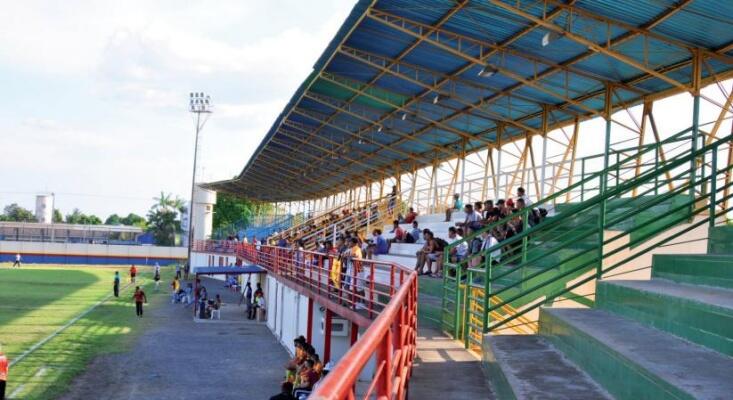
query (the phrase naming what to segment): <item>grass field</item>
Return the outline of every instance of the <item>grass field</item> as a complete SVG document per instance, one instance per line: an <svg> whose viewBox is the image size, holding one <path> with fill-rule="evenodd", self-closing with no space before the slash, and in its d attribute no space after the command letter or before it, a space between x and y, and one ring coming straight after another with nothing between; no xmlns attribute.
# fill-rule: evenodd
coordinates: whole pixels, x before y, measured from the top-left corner
<svg viewBox="0 0 733 400"><path fill-rule="evenodd" d="M36 344L111 294L114 270L120 270L123 289L127 282L127 268L47 265L41 266L24 266L20 269L8 269L9 264L0 265L0 340L4 351L11 361ZM150 325L150 320L138 319L135 315L131 295L133 287L129 287L121 291L119 300L113 297L102 303L72 325L10 368L7 393L14 398L31 399L53 399L61 393L74 376L81 372L92 358L99 354L126 350L135 335ZM161 292L153 294L151 288L145 288L152 306L168 299L167 283L171 275L170 268L162 268ZM152 283L151 268L139 268L138 283Z"/></svg>

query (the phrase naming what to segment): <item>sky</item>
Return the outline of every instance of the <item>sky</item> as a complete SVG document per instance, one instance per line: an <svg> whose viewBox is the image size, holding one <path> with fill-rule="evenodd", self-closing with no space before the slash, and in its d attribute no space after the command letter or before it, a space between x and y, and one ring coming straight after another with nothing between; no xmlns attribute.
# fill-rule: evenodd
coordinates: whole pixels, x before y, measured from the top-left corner
<svg viewBox="0 0 733 400"><path fill-rule="evenodd" d="M189 199L195 126L188 110L188 93L202 91L212 96L215 108L202 133L199 148L199 181L225 180L237 175L350 12L356 0L311 0L123 1L90 1L71 0L63 2L28 0L4 3L0 19L0 74L2 81L0 99L0 207L15 202L33 210L36 194L54 192L57 206L65 215L77 208L105 219L109 214L145 214L161 191ZM690 125L691 117L691 98L686 93L656 102L657 122L664 137ZM582 123L578 157L602 152L598 139L603 130L603 121L598 119ZM701 121L709 121L718 115L719 109L704 101L701 110ZM725 100L719 88L713 85L703 92L721 103ZM625 136L614 133L626 148L636 135ZM548 153L559 157L565 149L550 145ZM631 126L632 122L625 111L615 116ZM727 81L720 87L729 92L732 83ZM641 106L630 110L640 118ZM722 131L727 132L731 121L727 121Z"/></svg>
<svg viewBox="0 0 733 400"><path fill-rule="evenodd" d="M0 98L0 207L15 202L33 210L37 193L54 192L57 206L65 215L74 208L106 218L109 214L145 213L161 190L187 200L190 192L195 127L187 106L190 91L202 91L211 95L216 109L200 135L199 179L207 181L231 178L239 173L299 84L304 80L356 1L327 0L107 1L29 1L4 2L0 20L0 75L3 83Z"/></svg>

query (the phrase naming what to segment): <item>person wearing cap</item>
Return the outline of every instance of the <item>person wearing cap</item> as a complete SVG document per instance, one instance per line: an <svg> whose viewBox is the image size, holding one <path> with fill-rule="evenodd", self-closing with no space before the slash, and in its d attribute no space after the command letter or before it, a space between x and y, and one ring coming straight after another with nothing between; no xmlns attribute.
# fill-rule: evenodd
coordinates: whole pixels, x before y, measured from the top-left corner
<svg viewBox="0 0 733 400"><path fill-rule="evenodd" d="M451 222L452 218L452 214L454 210L459 211L463 208L463 203L458 193L455 193L453 197L454 197L454 201L452 207L451 207L446 210L446 218L445 222Z"/></svg>
<svg viewBox="0 0 733 400"><path fill-rule="evenodd" d="M0 344L0 400L5 400L5 394L7 383L8 372L9 366L9 362L2 349L2 344Z"/></svg>

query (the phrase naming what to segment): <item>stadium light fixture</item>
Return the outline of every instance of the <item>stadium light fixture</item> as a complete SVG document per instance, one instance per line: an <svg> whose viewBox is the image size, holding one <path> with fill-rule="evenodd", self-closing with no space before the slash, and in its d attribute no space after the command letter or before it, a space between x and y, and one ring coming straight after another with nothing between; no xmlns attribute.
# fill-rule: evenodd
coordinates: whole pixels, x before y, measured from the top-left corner
<svg viewBox="0 0 733 400"><path fill-rule="evenodd" d="M480 77L487 78L492 76L496 74L498 71L496 68L489 64L488 64L482 68L478 73L477 75Z"/></svg>
<svg viewBox="0 0 733 400"><path fill-rule="evenodd" d="M195 141L192 179L191 194L188 210L189 219L188 224L188 268L191 268L191 256L193 241L193 236L194 228L193 224L194 218L193 208L195 187L196 183L197 162L199 138L201 132L209 116L213 111L213 104L210 95L200 92L189 92L189 112L196 114L195 123ZM203 120L200 116L204 114Z"/></svg>
<svg viewBox="0 0 733 400"><path fill-rule="evenodd" d="M554 31L549 31L543 35L541 42L542 47L546 47L547 46L554 41L558 39L562 36L561 34Z"/></svg>
<svg viewBox="0 0 733 400"><path fill-rule="evenodd" d="M440 95L438 94L436 94L433 99L432 102L432 104L436 104L438 103L440 99Z"/></svg>
<svg viewBox="0 0 733 400"><path fill-rule="evenodd" d="M384 128L380 125L379 124L377 131L379 133L381 133L383 129Z"/></svg>
<svg viewBox="0 0 733 400"><path fill-rule="evenodd" d="M405 121L407 117L407 113L403 113L401 117L401 120L404 121Z"/></svg>

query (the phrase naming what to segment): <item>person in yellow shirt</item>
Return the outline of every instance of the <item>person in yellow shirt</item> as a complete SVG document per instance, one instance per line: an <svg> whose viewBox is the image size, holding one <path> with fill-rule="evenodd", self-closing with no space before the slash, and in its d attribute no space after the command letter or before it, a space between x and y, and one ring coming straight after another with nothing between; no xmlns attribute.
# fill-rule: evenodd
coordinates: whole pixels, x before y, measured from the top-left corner
<svg viewBox="0 0 733 400"><path fill-rule="evenodd" d="M364 308L363 301L364 295L365 279L362 265L363 253L357 237L352 237L349 250L347 252L346 259L348 264L346 281L349 285L348 289L354 292L354 308Z"/></svg>
<svg viewBox="0 0 733 400"><path fill-rule="evenodd" d="M179 277L174 277L174 278L171 284L172 292L172 303L176 303L177 302L178 294L180 290L180 282L178 278Z"/></svg>

